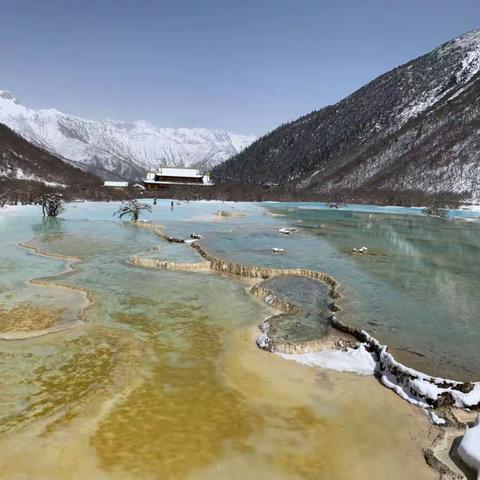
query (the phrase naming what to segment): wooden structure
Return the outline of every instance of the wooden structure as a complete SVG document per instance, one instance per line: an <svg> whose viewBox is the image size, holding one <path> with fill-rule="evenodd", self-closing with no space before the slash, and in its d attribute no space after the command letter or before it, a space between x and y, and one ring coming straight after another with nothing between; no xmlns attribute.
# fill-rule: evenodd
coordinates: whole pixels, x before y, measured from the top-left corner
<svg viewBox="0 0 480 480"><path fill-rule="evenodd" d="M155 171L151 170L147 172L146 177L142 182L147 190L157 190L172 185L182 185L205 186L209 186L213 185L208 176L201 173L197 169L187 168L160 167Z"/></svg>

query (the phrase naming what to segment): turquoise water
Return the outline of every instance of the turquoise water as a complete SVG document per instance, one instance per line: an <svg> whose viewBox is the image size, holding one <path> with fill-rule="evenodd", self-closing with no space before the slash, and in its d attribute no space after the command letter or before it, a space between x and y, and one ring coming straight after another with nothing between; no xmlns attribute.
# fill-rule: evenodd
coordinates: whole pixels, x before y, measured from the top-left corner
<svg viewBox="0 0 480 480"><path fill-rule="evenodd" d="M411 365L434 374L474 379L479 377L477 347L480 337L477 314L480 310L480 289L478 285L478 274L480 270L480 223L457 220L444 221L417 214L410 215L410 209L395 209L395 214L390 213L391 209L374 208L371 212L352 210L336 210L312 208L297 208L287 205L274 204L267 207L286 216L275 218L275 225L262 221L261 225L244 224L230 232L212 232L206 243L216 254L245 263L289 267L303 266L329 273L342 283L341 318L349 323L363 328L394 349L402 360ZM277 226L295 225L299 231L289 236L278 234ZM285 248L286 254L273 256L268 251L271 246ZM352 248L369 247L368 255L352 255Z"/></svg>
<svg viewBox="0 0 480 480"><path fill-rule="evenodd" d="M274 342L279 342L291 344L301 343L316 340L328 334L330 328L329 321L333 313L330 307L332 300L330 296L330 286L312 279L292 276L277 276L260 284L275 295L295 306L290 312L269 319L268 337Z"/></svg>
<svg viewBox="0 0 480 480"><path fill-rule="evenodd" d="M393 349L402 361L430 373L464 379L476 379L480 376L476 347L480 340L478 313L480 309L480 289L477 282L480 269L480 222L457 219L446 221L422 216L419 209L388 207L354 206L338 210L327 209L324 204L267 204L206 202L182 202L171 208L169 201L160 201L145 218L163 226L169 234L186 238L193 232L204 235L203 245L215 255L247 264L277 267L306 267L332 274L341 284L341 318L348 323L363 328ZM129 269L124 260L132 254L181 262L195 262L200 259L190 247L161 241L149 232L121 226L112 215L119 203L81 203L69 205L62 219L54 226L46 226L38 221L38 213L31 207L32 220L29 226L29 213L21 213L22 222L8 221L19 217L9 216L2 219L4 245L0 292L11 304L25 296L25 282L34 270L38 277L54 274L63 268L61 262L46 262L17 248L16 242L35 237L40 247L48 249L49 235L61 246L58 239L63 235L63 253L91 257L97 268L96 275L82 280L85 289L106 284L113 269ZM221 209L246 215L221 219L215 215ZM287 236L278 233L279 228L292 225L297 226L297 232ZM352 248L367 246L370 252L365 255L352 255ZM285 248L285 254L272 255L272 247ZM280 214L284 216L269 216L269 212ZM474 220L479 214L469 212Z"/></svg>
<svg viewBox="0 0 480 480"><path fill-rule="evenodd" d="M183 202L171 209L169 201L161 201L146 218L163 225L171 235L187 237L193 232L205 235L203 243L211 252L221 257L249 264L277 267L308 267L331 274L342 283L341 317L344 321L363 328L394 349L399 358L409 364L433 374L476 380L480 375L476 347L480 340L478 313L480 309L480 289L477 282L480 269L480 222L460 219L443 220L421 216L421 209L368 206L349 206L339 210L329 209L323 204L301 203L276 203L266 204L206 202ZM88 214L91 218L107 218L112 206L90 204L86 209L80 206L67 212L66 219L74 219ZM195 261L195 255L178 247L164 245L153 256L171 255L177 261ZM214 214L223 209L247 214L242 217L219 219ZM453 211L451 216L478 220L479 212ZM279 227L295 225L298 232L287 236L278 233ZM352 248L369 247L369 255L352 255ZM286 248L286 254L272 255L272 247ZM265 212L275 212L286 216L267 216Z"/></svg>

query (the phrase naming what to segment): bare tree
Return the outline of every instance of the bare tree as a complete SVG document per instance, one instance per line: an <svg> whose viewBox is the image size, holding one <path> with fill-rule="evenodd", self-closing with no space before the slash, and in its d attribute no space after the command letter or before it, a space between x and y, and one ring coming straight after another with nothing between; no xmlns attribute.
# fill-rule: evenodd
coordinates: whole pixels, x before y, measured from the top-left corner
<svg viewBox="0 0 480 480"><path fill-rule="evenodd" d="M42 206L42 210L43 216L56 217L64 211L64 203L61 194L57 193L46 193L37 198L37 203Z"/></svg>
<svg viewBox="0 0 480 480"><path fill-rule="evenodd" d="M125 216L129 216L131 220L135 222L138 221L140 215L142 211L146 211L151 212L152 208L151 206L147 204L141 203L134 199L126 202L122 202L122 206L113 214L117 216L121 219Z"/></svg>

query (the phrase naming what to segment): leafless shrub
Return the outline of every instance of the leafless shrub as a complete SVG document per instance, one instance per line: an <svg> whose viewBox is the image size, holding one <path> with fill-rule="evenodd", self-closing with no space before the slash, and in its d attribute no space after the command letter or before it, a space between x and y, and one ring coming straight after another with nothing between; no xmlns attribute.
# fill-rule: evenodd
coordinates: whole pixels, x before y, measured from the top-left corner
<svg viewBox="0 0 480 480"><path fill-rule="evenodd" d="M57 193L46 193L37 198L37 203L41 205L42 209L43 216L56 217L64 211L64 204L63 199L61 194Z"/></svg>
<svg viewBox="0 0 480 480"><path fill-rule="evenodd" d="M134 199L126 202L122 202L122 206L113 214L121 219L125 216L129 216L134 222L138 221L140 215L142 211L151 211L152 209L150 205L138 202L138 201Z"/></svg>

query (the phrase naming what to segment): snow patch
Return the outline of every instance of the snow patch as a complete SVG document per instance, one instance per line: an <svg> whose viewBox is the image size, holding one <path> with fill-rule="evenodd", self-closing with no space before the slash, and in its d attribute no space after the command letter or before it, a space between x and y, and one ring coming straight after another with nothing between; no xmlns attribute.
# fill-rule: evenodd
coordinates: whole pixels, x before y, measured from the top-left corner
<svg viewBox="0 0 480 480"><path fill-rule="evenodd" d="M387 350L386 346L381 344L366 332L362 330L362 334L366 339L366 344L377 352L379 357L378 366L381 382L386 386L392 389L403 398L413 404L427 408L431 408L446 397L450 397L457 408L467 408L474 407L480 404L480 382L472 383L468 385L453 380L433 377L406 366L397 361Z"/></svg>
<svg viewBox="0 0 480 480"><path fill-rule="evenodd" d="M0 177L9 178L14 178L20 180L33 181L43 183L48 186L64 188L68 186L58 182L48 181L36 175L32 174L28 174L24 172L22 168L18 168L14 170L8 169L0 171Z"/></svg>
<svg viewBox="0 0 480 480"><path fill-rule="evenodd" d="M368 352L362 343L357 349L349 348L345 350L324 350L312 353L298 354L285 354L279 353L278 355L287 360L292 360L298 363L311 366L325 368L339 371L356 373L362 375L373 375L376 368L376 363L371 353Z"/></svg>
<svg viewBox="0 0 480 480"><path fill-rule="evenodd" d="M358 348L344 350L324 350L312 353L296 354L290 354L278 353L282 358L313 366L357 373L364 375L375 374L384 386L394 391L403 399L416 406L426 409L433 409L443 405L452 405L458 408L467 409L480 406L480 382L472 383L464 383L428 375L408 367L399 362L387 351L387 347L381 344L374 338L364 331L360 331L358 337L362 339ZM256 342L260 347L268 350L271 344L268 334L268 321L264 321L260 326L262 334ZM441 424L445 421L432 412L430 418L433 423Z"/></svg>
<svg viewBox="0 0 480 480"><path fill-rule="evenodd" d="M424 409L425 414L427 415L430 420L432 424L437 425L442 425L446 424L446 420L437 415L434 411Z"/></svg>
<svg viewBox="0 0 480 480"><path fill-rule="evenodd" d="M468 429L467 430L459 446L457 451L459 455L465 463L478 472L478 479L480 480L480 416L478 416L473 427Z"/></svg>

